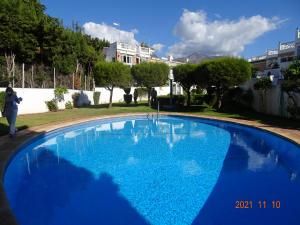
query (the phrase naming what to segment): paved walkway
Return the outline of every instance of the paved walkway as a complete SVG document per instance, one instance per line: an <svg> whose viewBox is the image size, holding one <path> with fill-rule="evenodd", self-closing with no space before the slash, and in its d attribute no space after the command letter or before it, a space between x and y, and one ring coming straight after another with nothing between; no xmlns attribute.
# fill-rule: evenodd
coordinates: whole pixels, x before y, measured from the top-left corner
<svg viewBox="0 0 300 225"><path fill-rule="evenodd" d="M47 124L36 127L29 128L25 130L18 132L17 137L11 140L8 136L1 137L0 140L0 206L0 225L18 225L11 211L7 200L5 196L2 180L3 178L5 167L12 155L16 152L19 147L27 141L39 135L59 128L93 120L108 118L112 118L124 116L139 115L145 115L148 113L134 113L130 114L122 114L105 116L93 117L64 122ZM206 116L184 113L159 113L166 115L177 115L188 116L219 120L232 122L240 124L252 126L266 130L277 134L287 138L296 143L300 145L300 131L298 130L288 129L276 127L269 125L264 124L254 121L238 119Z"/></svg>

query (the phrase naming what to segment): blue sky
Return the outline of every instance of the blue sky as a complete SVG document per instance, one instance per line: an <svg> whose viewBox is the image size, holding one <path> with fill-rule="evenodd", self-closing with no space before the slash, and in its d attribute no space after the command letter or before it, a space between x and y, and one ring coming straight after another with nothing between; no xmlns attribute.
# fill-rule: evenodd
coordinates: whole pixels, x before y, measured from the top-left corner
<svg viewBox="0 0 300 225"><path fill-rule="evenodd" d="M146 42L156 46L161 57L169 53L179 57L196 51L204 54L239 55L246 57L262 54L268 49L276 48L279 41L293 41L296 27L300 26L300 0L287 0L283 1L273 0L253 0L249 1L235 0L220 1L214 0L179 0L175 1L163 0L144 1L140 0L122 1L117 0L111 1L87 0L83 1L63 0L40 0L47 8L46 12L50 15L62 19L66 26L70 26L73 21L77 21L82 25L86 24L85 27L88 33L96 36L121 39L131 41ZM121 24L114 27L113 22Z"/></svg>

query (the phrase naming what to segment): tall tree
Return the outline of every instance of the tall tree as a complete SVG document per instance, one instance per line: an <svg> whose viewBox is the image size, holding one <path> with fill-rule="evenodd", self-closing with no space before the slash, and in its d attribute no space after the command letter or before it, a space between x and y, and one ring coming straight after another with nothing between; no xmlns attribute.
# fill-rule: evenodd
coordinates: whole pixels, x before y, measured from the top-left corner
<svg viewBox="0 0 300 225"><path fill-rule="evenodd" d="M112 105L113 91L115 87L123 87L130 86L132 81L132 78L130 72L130 67L118 62L97 62L93 71L96 84L105 88L110 91L110 95L109 108L113 106Z"/></svg>
<svg viewBox="0 0 300 225"><path fill-rule="evenodd" d="M297 103L296 99L296 95L300 93L300 62L296 61L290 65L284 73L284 82L282 83L281 90L288 94L289 104L287 110L290 114L291 116L295 117L299 117L300 115L300 108Z"/></svg>
<svg viewBox="0 0 300 225"><path fill-rule="evenodd" d="M146 87L148 90L148 104L150 107L151 103L150 100L151 90L153 87L162 86L166 84L168 79L169 69L168 65L161 63L143 62L132 67L132 74L135 81L138 86Z"/></svg>
<svg viewBox="0 0 300 225"><path fill-rule="evenodd" d="M103 60L102 49L110 44L107 41L94 38L84 34L82 29L78 23L75 22L72 29L64 28L62 23L59 19L48 16L45 12L45 6L41 4L39 0L0 0L0 57L5 57L6 67L6 74L10 77L12 77L16 63L37 64L37 67L44 68L47 76L49 76L49 67L55 67L57 72L63 75L69 75L74 73L81 79L83 74L90 76L92 75L92 69L96 61Z"/></svg>
<svg viewBox="0 0 300 225"><path fill-rule="evenodd" d="M187 94L187 105L190 106L191 99L191 95L190 90L191 92L191 87L196 84L197 79L196 78L196 71L197 65L195 64L182 64L184 65L179 65L173 68L174 77L174 81L179 83Z"/></svg>
<svg viewBox="0 0 300 225"><path fill-rule="evenodd" d="M199 65L197 72L202 78L207 81L207 87L214 87L217 97L217 102L216 109L220 110L222 103L222 99L225 91L226 91L231 87L237 86L244 83L251 78L251 72L252 72L250 63L243 59L230 57L221 57L223 58L218 58L205 61Z"/></svg>

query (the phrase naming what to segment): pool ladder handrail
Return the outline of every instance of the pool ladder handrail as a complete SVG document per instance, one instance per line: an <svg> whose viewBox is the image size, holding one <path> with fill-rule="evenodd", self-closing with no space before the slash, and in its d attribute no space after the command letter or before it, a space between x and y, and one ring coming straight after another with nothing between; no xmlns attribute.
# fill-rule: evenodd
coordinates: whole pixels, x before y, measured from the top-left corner
<svg viewBox="0 0 300 225"><path fill-rule="evenodd" d="M160 106L159 101L158 99L157 104L157 119L159 116Z"/></svg>

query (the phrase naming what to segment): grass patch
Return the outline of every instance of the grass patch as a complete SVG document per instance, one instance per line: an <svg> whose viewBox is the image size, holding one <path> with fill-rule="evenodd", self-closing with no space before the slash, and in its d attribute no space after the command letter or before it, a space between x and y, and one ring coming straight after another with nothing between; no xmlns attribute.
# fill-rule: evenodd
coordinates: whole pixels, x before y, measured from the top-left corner
<svg viewBox="0 0 300 225"><path fill-rule="evenodd" d="M75 119L85 118L90 117L96 116L111 115L122 113L140 113L155 112L155 110L143 104L141 104L135 107L131 106L128 106L124 104L118 104L108 110L107 105L100 105L96 107L91 107L77 108L69 110L60 111L54 112L50 112L34 114L22 115L18 116L16 126L20 130L27 128L41 125L51 123L66 121L71 121ZM0 137L8 133L8 126L6 118L0 117Z"/></svg>
<svg viewBox="0 0 300 225"><path fill-rule="evenodd" d="M20 130L31 127L52 123L56 123L66 121L71 121L77 119L86 118L96 116L112 115L122 113L141 113L156 112L156 110L148 107L146 103L142 103L137 105L132 104L128 105L122 103L114 104L112 108L108 109L106 105L100 105L81 108L61 111L55 112L50 112L37 114L23 115L18 116L17 121L17 128ZM250 120L269 125L277 127L287 128L300 130L300 124L299 120L294 120L273 116L262 114L249 110L240 110L236 111L217 112L214 110L206 108L202 106L193 106L189 108L184 107L171 112L183 112L197 115L201 115L217 117L234 118L239 119ZM4 135L8 133L8 126L7 122L5 118L0 118L0 136Z"/></svg>

